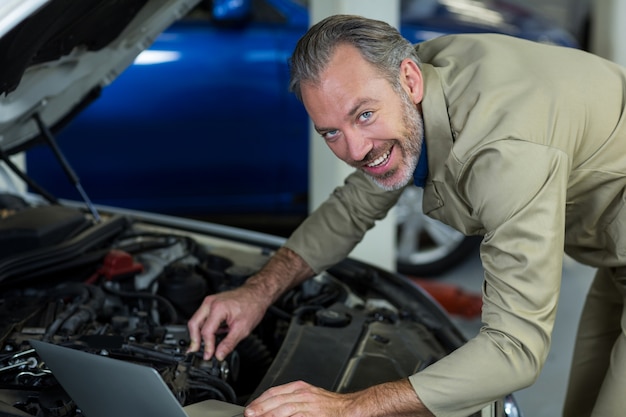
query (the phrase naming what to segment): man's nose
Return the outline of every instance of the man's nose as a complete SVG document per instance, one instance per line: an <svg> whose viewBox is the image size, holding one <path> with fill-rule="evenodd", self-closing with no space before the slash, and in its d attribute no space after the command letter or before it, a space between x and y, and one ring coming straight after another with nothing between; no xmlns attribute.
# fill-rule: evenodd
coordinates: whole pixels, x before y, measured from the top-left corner
<svg viewBox="0 0 626 417"><path fill-rule="evenodd" d="M349 157L354 161L359 161L363 160L372 148L372 144L370 140L366 138L363 134L357 131L351 131L346 134L346 141Z"/></svg>

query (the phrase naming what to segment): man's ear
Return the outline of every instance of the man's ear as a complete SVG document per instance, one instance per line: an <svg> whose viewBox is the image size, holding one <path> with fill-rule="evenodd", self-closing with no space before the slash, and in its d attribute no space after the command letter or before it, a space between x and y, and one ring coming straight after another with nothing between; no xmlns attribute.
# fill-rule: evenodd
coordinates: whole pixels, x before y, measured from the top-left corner
<svg viewBox="0 0 626 417"><path fill-rule="evenodd" d="M402 85L405 87L414 104L420 104L423 98L423 82L422 73L418 65L411 59L408 58L403 60L400 66L400 76Z"/></svg>

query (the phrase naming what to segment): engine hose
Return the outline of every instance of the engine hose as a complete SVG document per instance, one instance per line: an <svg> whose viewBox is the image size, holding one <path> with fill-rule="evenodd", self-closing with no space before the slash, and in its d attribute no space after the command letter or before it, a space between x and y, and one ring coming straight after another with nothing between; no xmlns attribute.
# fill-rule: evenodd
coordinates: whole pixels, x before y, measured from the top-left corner
<svg viewBox="0 0 626 417"><path fill-rule="evenodd" d="M78 299L71 303L54 321L47 329L42 338L45 341L49 341L56 333L63 323L77 311L80 305L89 299L89 291L83 284L63 284L55 288L52 295L55 299L65 295L72 294L77 295Z"/></svg>
<svg viewBox="0 0 626 417"><path fill-rule="evenodd" d="M174 306L165 298L156 294L143 293L137 292L130 292L122 291L109 287L105 287L107 291L111 293L119 296L123 298L148 299L155 300L161 304L165 307L170 317L170 323L178 323L178 314Z"/></svg>
<svg viewBox="0 0 626 417"><path fill-rule="evenodd" d="M237 351L241 361L245 361L248 368L259 369L268 369L272 362L272 356L268 348L258 336L251 334L240 342L237 347Z"/></svg>
<svg viewBox="0 0 626 417"><path fill-rule="evenodd" d="M216 377L200 369L196 368L189 368L189 375L195 379L199 379L203 383L205 383L213 387L217 387L221 392L225 394L226 401L236 402L236 394L233 388L226 382L218 377Z"/></svg>
<svg viewBox="0 0 626 417"><path fill-rule="evenodd" d="M60 328L68 334L73 334L84 324L94 319L97 315L99 310L104 306L105 300L105 295L101 288L91 285L86 286L91 296L86 302L79 306L76 312L65 320L65 321Z"/></svg>
<svg viewBox="0 0 626 417"><path fill-rule="evenodd" d="M222 391L209 384L205 384L196 382L190 382L187 386L191 389L208 392L213 395L213 399L217 399L223 401L228 401L226 397Z"/></svg>

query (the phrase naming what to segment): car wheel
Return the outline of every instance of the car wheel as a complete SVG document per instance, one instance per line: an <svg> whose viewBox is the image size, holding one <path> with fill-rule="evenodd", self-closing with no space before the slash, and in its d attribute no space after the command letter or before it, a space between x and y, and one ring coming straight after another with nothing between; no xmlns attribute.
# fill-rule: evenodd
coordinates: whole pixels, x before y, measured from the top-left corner
<svg viewBox="0 0 626 417"><path fill-rule="evenodd" d="M421 277L430 277L439 274L456 265L473 251L478 243L478 239L473 236L468 237L441 222L426 216L422 211L422 201L423 189L418 187L409 187L403 193L396 206L397 231L397 270L406 275Z"/></svg>

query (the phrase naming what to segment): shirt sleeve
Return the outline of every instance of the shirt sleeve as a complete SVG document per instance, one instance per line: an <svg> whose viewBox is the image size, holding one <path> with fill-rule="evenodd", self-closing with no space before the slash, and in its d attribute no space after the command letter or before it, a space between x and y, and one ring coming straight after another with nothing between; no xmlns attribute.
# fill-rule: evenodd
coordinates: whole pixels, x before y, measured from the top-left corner
<svg viewBox="0 0 626 417"><path fill-rule="evenodd" d="M458 191L471 206L472 215L480 220L487 231L481 247L481 259L484 269L482 327L478 335L466 344L423 371L410 377L411 383L424 404L437 416L466 416L479 410L494 400L532 384L539 375L549 350L561 282L567 182L570 169L568 156L558 149L508 138L489 145L477 151L466 165L457 182Z"/></svg>
<svg viewBox="0 0 626 417"><path fill-rule="evenodd" d="M362 239L366 232L374 226L377 220L383 219L400 197L402 190L392 191L385 191L376 185L360 171L356 171L347 177L343 185L336 188L326 201L321 205L297 228L284 245L298 254L317 274L344 259L350 252Z"/></svg>

